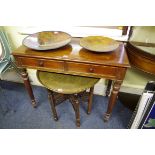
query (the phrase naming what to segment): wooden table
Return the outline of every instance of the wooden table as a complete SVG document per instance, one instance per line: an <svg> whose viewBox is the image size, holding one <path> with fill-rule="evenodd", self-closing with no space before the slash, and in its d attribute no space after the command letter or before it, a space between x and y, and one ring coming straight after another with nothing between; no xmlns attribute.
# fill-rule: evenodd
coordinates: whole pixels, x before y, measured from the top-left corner
<svg viewBox="0 0 155 155"><path fill-rule="evenodd" d="M46 71L77 75L92 77L104 78L109 79L109 81L107 89L106 94L109 95L112 82L113 80L113 86L109 100L107 111L104 115L104 120L107 121L110 117L110 115L116 102L118 92L123 81L127 68L130 67L127 55L123 43L120 43L119 48L112 52L104 53L97 53L86 50L81 47L78 43L79 39L73 39L71 43L64 47L58 49L45 51L36 51L28 48L22 45L18 48L12 53L15 59L18 67L26 68L21 73L25 86L31 99L32 104L35 108L36 102L33 93L26 70L28 68Z"/></svg>

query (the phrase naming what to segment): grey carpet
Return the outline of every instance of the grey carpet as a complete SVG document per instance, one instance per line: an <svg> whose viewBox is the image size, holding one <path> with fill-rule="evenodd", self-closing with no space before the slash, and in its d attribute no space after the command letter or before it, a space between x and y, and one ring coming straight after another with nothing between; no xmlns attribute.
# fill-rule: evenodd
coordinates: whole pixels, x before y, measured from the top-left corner
<svg viewBox="0 0 155 155"><path fill-rule="evenodd" d="M0 95L0 128L3 129L77 129L75 122L75 115L71 105L67 100L64 103L57 106L57 110L59 118L59 121L55 122L52 117L50 106L48 102L47 93L43 87L33 86L34 94L38 103L38 108L32 108L30 101L23 84L16 83L3 81L0 81L0 88L1 86ZM80 129L125 129L131 117L132 113L129 109L124 106L120 101L117 101L116 105L113 111L111 119L106 123L103 122L103 115L106 111L107 108L108 98L102 96L94 95L93 102L92 113L89 115L86 114L86 103L81 103L80 105L81 125Z"/></svg>

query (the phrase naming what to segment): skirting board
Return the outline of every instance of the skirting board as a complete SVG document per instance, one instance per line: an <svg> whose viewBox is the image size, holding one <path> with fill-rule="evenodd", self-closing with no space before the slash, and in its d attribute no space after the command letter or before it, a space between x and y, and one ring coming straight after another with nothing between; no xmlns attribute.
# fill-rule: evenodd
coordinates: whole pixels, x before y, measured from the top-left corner
<svg viewBox="0 0 155 155"><path fill-rule="evenodd" d="M130 94L134 94L141 95L143 91L143 89L142 88L138 88L125 86L121 86L120 91L121 92L129 93ZM94 94L101 95L105 96L105 94L107 86L100 83L99 83L95 85Z"/></svg>

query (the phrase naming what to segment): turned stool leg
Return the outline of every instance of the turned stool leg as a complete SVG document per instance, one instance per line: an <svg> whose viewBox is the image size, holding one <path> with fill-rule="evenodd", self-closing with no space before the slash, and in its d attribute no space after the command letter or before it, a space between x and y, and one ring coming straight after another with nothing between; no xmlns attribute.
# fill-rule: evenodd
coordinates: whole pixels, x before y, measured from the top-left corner
<svg viewBox="0 0 155 155"><path fill-rule="evenodd" d="M53 92L47 89L48 93L48 97L50 102L52 113L53 111L53 116L55 121L59 120L58 119L58 118L55 106L56 105L54 97Z"/></svg>
<svg viewBox="0 0 155 155"><path fill-rule="evenodd" d="M79 128L80 126L80 116L79 105L79 101L78 100L74 101L76 102L77 109L76 110L76 124Z"/></svg>
<svg viewBox="0 0 155 155"><path fill-rule="evenodd" d="M79 127L80 127L80 115L79 106L79 102L77 96L73 95L70 96L70 101L72 105L75 112L76 118L76 126Z"/></svg>
<svg viewBox="0 0 155 155"><path fill-rule="evenodd" d="M90 114L91 112L92 107L92 103L93 95L94 87L91 87L89 93L88 103L87 114Z"/></svg>

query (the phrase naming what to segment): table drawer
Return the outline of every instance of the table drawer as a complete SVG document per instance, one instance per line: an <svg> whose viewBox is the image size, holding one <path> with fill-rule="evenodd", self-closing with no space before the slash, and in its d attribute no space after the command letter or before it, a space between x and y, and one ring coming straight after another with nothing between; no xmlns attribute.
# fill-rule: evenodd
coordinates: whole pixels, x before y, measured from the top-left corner
<svg viewBox="0 0 155 155"><path fill-rule="evenodd" d="M47 68L59 70L64 70L64 63L63 61L51 60L38 59L32 58L26 58L26 59L23 57L18 57L17 60L18 58L19 65L26 67L30 67L34 68L34 69L38 67L41 68Z"/></svg>
<svg viewBox="0 0 155 155"><path fill-rule="evenodd" d="M117 67L109 66L105 66L101 65L103 66L99 65L87 64L76 63L68 62L67 65L68 72L75 72L82 73L98 75L104 76L102 77L109 75L107 76L115 77L117 73Z"/></svg>

